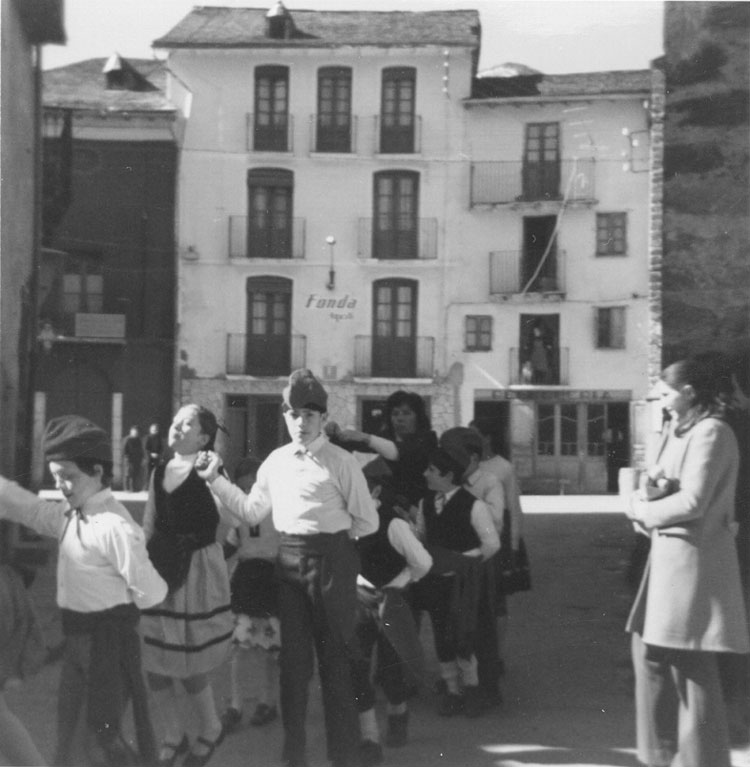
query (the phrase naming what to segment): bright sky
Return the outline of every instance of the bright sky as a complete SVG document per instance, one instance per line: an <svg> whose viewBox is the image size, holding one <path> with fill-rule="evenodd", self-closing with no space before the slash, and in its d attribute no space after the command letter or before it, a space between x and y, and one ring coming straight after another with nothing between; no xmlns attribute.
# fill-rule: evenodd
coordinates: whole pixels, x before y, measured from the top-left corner
<svg viewBox="0 0 750 767"><path fill-rule="evenodd" d="M286 0L285 5L293 14L295 7L320 10L430 10L473 9L479 11L482 28L480 70L507 62L521 63L548 74L648 68L649 62L662 54L662 28L663 2L659 0L298 0ZM64 46L45 45L42 65L47 69L94 57L107 57L115 51L127 58L148 58L152 56L151 42L167 32L196 5L271 8L272 0L76 0L65 0L65 21L68 43Z"/></svg>

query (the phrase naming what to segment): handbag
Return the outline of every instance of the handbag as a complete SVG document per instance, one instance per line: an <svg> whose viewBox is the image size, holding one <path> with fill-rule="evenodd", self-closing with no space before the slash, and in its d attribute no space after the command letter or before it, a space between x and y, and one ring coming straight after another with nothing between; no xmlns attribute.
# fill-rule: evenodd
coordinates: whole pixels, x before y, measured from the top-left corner
<svg viewBox="0 0 750 767"><path fill-rule="evenodd" d="M518 549L513 550L511 543L511 519L507 508L504 512L504 520L498 564L499 570L499 584L506 595L522 591L527 591L531 589L531 583L530 568L527 550L523 538L519 539Z"/></svg>

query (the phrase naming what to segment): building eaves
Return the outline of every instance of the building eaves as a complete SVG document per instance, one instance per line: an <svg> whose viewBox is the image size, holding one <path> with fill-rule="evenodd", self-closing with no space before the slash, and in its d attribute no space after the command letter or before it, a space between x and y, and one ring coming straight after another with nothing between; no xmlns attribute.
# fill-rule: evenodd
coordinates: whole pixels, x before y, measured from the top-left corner
<svg viewBox="0 0 750 767"><path fill-rule="evenodd" d="M273 39L267 35L266 22L267 8L196 7L167 34L153 42L154 48L195 48L326 47L351 45L392 46L437 45L478 47L480 42L480 22L478 12L469 10L415 12L401 11L329 11L289 10L294 23L295 35L286 39Z"/></svg>
<svg viewBox="0 0 750 767"><path fill-rule="evenodd" d="M166 97L166 62L152 59L127 59L128 64L134 68L154 88L150 90L136 90L108 89L103 71L108 58L95 58L86 60L43 72L43 106L49 108L64 108L108 113L127 112L159 113L170 114L175 112L175 108Z"/></svg>

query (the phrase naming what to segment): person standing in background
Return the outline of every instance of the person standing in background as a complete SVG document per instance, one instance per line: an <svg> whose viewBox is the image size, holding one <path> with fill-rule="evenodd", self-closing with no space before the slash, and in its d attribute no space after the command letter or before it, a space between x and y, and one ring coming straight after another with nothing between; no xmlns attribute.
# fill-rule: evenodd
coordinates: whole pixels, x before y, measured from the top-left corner
<svg viewBox="0 0 750 767"><path fill-rule="evenodd" d="M124 490L128 492L139 492L142 488L142 473L144 464L145 452L138 425L133 425L130 429L128 437L125 438L123 445L123 478Z"/></svg>
<svg viewBox="0 0 750 767"><path fill-rule="evenodd" d="M160 432L160 427L158 423L152 423L149 428L149 432L145 440L145 448L147 456L148 476L147 480L150 481L152 472L161 460L164 452L164 445L163 438Z"/></svg>

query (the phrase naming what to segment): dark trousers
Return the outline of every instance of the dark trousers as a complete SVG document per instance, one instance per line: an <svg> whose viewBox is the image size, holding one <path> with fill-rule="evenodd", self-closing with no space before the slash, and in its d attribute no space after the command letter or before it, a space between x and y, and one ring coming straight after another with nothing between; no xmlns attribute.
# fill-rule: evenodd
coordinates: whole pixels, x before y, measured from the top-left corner
<svg viewBox="0 0 750 767"><path fill-rule="evenodd" d="M678 754L680 767L730 767L730 757L728 732L716 657L714 653L697 651L675 650L647 645L637 633L632 633L632 656L635 675L636 723L638 758L649 767L665 767L671 764L673 757Z"/></svg>
<svg viewBox="0 0 750 767"><path fill-rule="evenodd" d="M495 557L484 563L482 572L477 617L475 652L477 659L477 669L479 686L483 693L491 698L499 695L500 665L498 646L495 583L497 565Z"/></svg>
<svg viewBox="0 0 750 767"><path fill-rule="evenodd" d="M356 603L356 577L358 570L358 557L353 543L345 532L332 535L296 536L282 535L277 562L282 643L280 656L281 708L284 731L284 758L291 764L304 764L306 742L305 725L309 688L314 668L313 647L317 657L322 690L328 757L338 767L354 767L358 765L359 723L350 670L350 644L353 637Z"/></svg>
<svg viewBox="0 0 750 767"><path fill-rule="evenodd" d="M428 575L415 584L415 603L417 607L426 611L430 617L432 625L436 655L439 661L443 663L454 661L459 658L468 659L474 654L474 646L472 641L467 637L461 642L456 635L454 616L451 615L451 604L455 575Z"/></svg>
<svg viewBox="0 0 750 767"><path fill-rule="evenodd" d="M352 662L352 675L357 706L360 712L366 711L374 707L376 695L371 675L373 655L375 653L376 671L375 678L381 685L386 698L390 704L397 705L407 700L411 688L407 683L403 662L389 640L384 636L378 615L378 603L376 594L367 589L360 587L357 614L356 636L357 640L356 655Z"/></svg>

